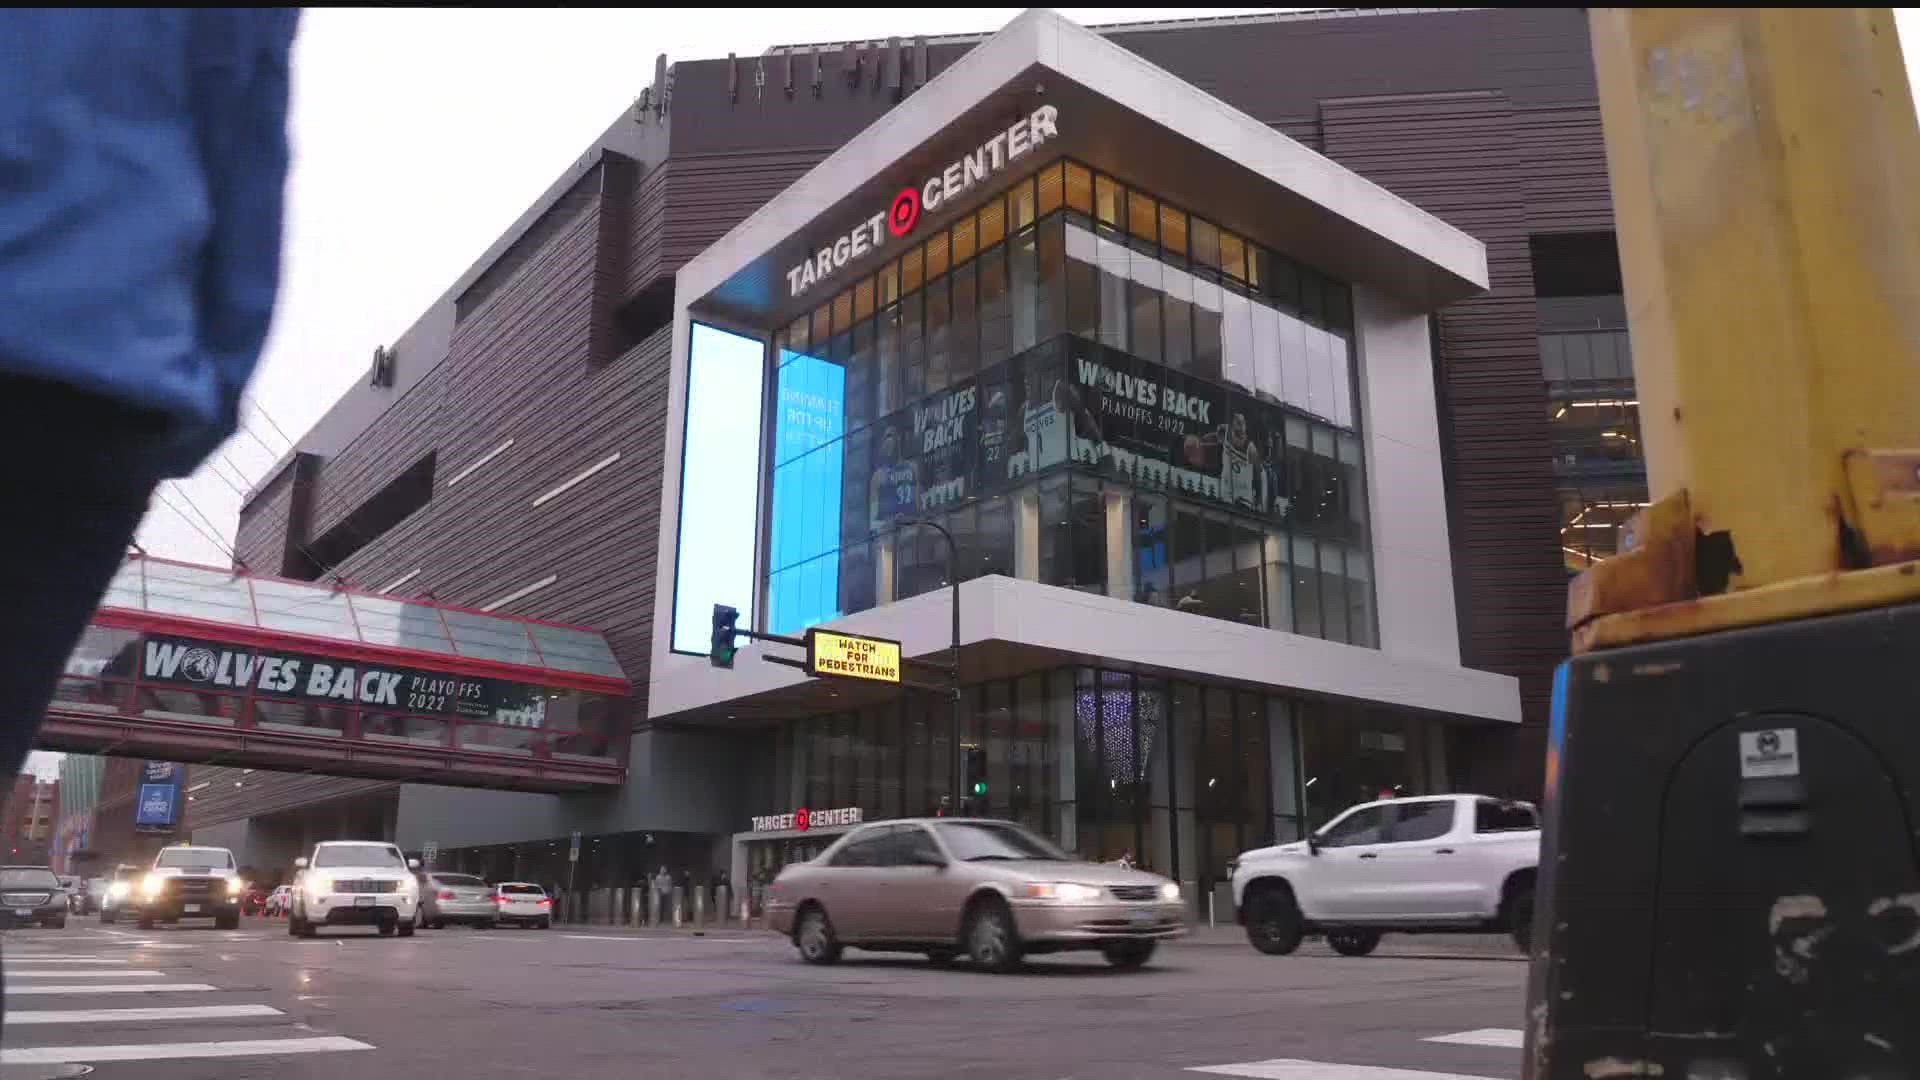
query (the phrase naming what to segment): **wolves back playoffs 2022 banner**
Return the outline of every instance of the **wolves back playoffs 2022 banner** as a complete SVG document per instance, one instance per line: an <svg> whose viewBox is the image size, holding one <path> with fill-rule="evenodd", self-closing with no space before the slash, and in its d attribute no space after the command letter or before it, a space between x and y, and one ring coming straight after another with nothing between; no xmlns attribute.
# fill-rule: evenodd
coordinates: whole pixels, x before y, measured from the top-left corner
<svg viewBox="0 0 1920 1080"><path fill-rule="evenodd" d="M974 496L1004 491L1029 476L1071 463L1141 486L1211 502L1277 521L1286 517L1290 502L1283 489L1285 411L1275 405L1073 335L1042 343L984 373L883 419L871 429L870 450L852 449L850 459L867 471L868 519L845 535L857 536L884 523L940 509Z"/></svg>
<svg viewBox="0 0 1920 1080"><path fill-rule="evenodd" d="M528 727L544 727L545 697L539 687L510 681L361 663L351 660L167 636L145 635L136 645L141 680L195 689L250 691L260 695L395 712L475 719Z"/></svg>

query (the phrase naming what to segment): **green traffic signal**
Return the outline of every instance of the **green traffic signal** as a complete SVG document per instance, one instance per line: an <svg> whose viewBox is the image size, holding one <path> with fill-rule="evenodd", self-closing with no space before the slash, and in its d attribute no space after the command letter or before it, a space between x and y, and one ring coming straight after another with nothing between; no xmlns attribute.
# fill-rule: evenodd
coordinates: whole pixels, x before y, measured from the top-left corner
<svg viewBox="0 0 1920 1080"><path fill-rule="evenodd" d="M978 796L987 794L987 784L983 781L978 781L973 786L973 794Z"/></svg>
<svg viewBox="0 0 1920 1080"><path fill-rule="evenodd" d="M726 605L716 604L713 610L710 646L710 663L717 668L732 668L736 651L735 639L738 610Z"/></svg>

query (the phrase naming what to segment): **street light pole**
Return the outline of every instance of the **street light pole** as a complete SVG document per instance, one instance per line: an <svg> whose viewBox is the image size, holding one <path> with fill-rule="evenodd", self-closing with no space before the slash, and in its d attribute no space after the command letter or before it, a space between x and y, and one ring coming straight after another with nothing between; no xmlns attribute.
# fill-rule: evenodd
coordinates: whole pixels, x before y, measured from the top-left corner
<svg viewBox="0 0 1920 1080"><path fill-rule="evenodd" d="M951 805L958 814L963 781L962 764L964 757L961 745L961 686L959 665L960 645L960 581L958 575L958 548L953 536L945 526L927 519L911 519L900 522L901 527L921 526L933 529L942 534L947 546L947 573L951 590L951 637L950 641L951 663L950 674L951 750Z"/></svg>

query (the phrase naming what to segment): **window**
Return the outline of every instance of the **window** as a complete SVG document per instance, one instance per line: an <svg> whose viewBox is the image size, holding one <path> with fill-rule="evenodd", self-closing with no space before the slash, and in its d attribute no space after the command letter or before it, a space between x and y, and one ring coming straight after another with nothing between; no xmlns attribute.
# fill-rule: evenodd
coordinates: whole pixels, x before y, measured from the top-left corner
<svg viewBox="0 0 1920 1080"><path fill-rule="evenodd" d="M835 853L829 864L836 867L875 867L885 865L886 852L894 826L881 826L853 834Z"/></svg>
<svg viewBox="0 0 1920 1080"><path fill-rule="evenodd" d="M917 826L902 826L897 829L895 842L892 846L892 865L931 865L942 864L946 861L932 837L925 828Z"/></svg>
<svg viewBox="0 0 1920 1080"><path fill-rule="evenodd" d="M1401 843L1434 840L1446 835L1453 827L1454 805L1450 800L1400 804L1398 817L1391 830L1388 842Z"/></svg>
<svg viewBox="0 0 1920 1080"><path fill-rule="evenodd" d="M177 847L162 850L156 859L155 866L163 868L198 869L231 869L234 865L231 853L224 849Z"/></svg>
<svg viewBox="0 0 1920 1080"><path fill-rule="evenodd" d="M406 864L397 849L387 844L346 843L342 844L323 844L316 848L311 865L316 868L339 867L361 867L404 868ZM230 856L226 856L229 860L225 865L231 866Z"/></svg>
<svg viewBox="0 0 1920 1080"><path fill-rule="evenodd" d="M1318 838L1319 846L1329 848L1370 845L1384 842L1388 830L1390 806L1373 806L1357 810L1338 820L1323 831Z"/></svg>
<svg viewBox="0 0 1920 1080"><path fill-rule="evenodd" d="M436 885L470 887L481 887L485 885L484 880L471 874L431 874L431 879Z"/></svg>
<svg viewBox="0 0 1920 1080"><path fill-rule="evenodd" d="M1485 834L1532 830L1540 828L1537 813L1531 805L1519 802L1500 802L1492 800L1481 800L1476 805L1476 833Z"/></svg>

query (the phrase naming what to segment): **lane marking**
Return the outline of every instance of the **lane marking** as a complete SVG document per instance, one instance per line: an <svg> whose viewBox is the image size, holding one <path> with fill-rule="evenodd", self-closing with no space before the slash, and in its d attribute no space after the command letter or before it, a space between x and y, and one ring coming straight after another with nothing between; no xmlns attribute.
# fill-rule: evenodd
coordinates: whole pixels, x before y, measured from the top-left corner
<svg viewBox="0 0 1920 1080"><path fill-rule="evenodd" d="M235 1005L69 1010L10 1010L5 1018L8 1026L19 1025L85 1023L104 1023L283 1016L281 1011L267 1005Z"/></svg>
<svg viewBox="0 0 1920 1080"><path fill-rule="evenodd" d="M1493 1080L1493 1078L1427 1071L1371 1066L1338 1064L1295 1059L1269 1059L1271 1060L1202 1067L1189 1067L1186 1071L1250 1078L1254 1080Z"/></svg>
<svg viewBox="0 0 1920 1080"><path fill-rule="evenodd" d="M374 1049L373 1045L347 1038L334 1036L326 1037L188 1043L37 1047L0 1049L0 1064L50 1064L196 1058L218 1058L263 1055L318 1053Z"/></svg>
<svg viewBox="0 0 1920 1080"><path fill-rule="evenodd" d="M1512 1049L1522 1049L1524 1044L1524 1031L1520 1029L1487 1028L1425 1038L1424 1042L1444 1044L1482 1046Z"/></svg>
<svg viewBox="0 0 1920 1080"><path fill-rule="evenodd" d="M97 964L101 965L124 964L131 962L125 958L111 958L74 954L28 954L15 953L5 956L5 962L8 967L18 964L33 963L78 964Z"/></svg>
<svg viewBox="0 0 1920 1080"><path fill-rule="evenodd" d="M10 979L56 978L71 979L159 978L166 976L163 971L146 969L132 970L94 971L50 970L18 970L8 969L6 973Z"/></svg>
<svg viewBox="0 0 1920 1080"><path fill-rule="evenodd" d="M211 984L197 983L174 984L158 983L142 984L86 985L33 985L8 988L6 995L9 999L17 996L61 994L76 995L85 994L153 993L172 992L210 992L218 989Z"/></svg>
<svg viewBox="0 0 1920 1080"><path fill-rule="evenodd" d="M762 939L741 937L723 938L706 936L681 938L650 936L604 936L573 934L561 934L562 938L575 940L637 942L671 941L682 940L721 943L735 943L756 941Z"/></svg>

